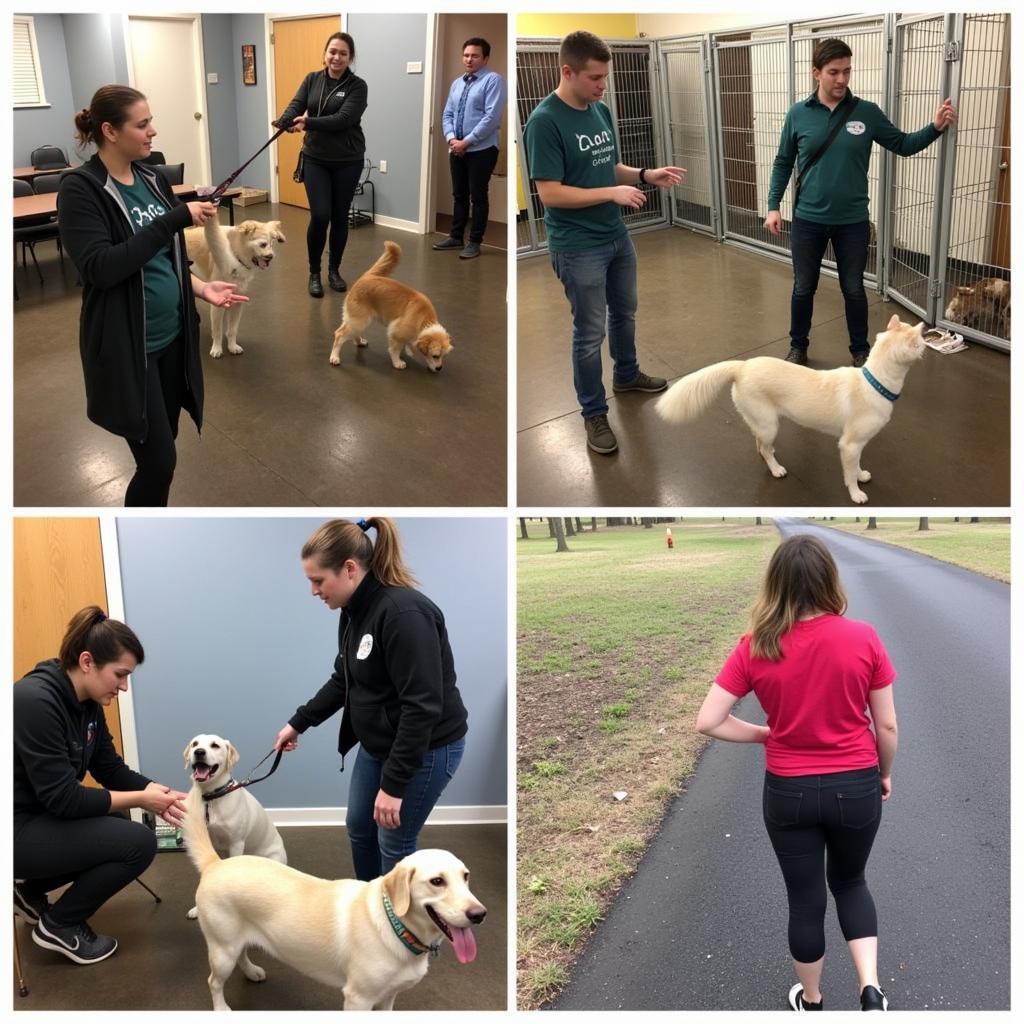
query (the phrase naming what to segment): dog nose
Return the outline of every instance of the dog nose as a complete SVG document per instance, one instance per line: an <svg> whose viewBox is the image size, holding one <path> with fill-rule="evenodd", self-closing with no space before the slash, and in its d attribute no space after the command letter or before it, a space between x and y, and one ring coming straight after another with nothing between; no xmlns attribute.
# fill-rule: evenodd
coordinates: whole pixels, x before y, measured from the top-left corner
<svg viewBox="0 0 1024 1024"><path fill-rule="evenodd" d="M199 757L205 757L205 749L201 748L198 748L193 751L194 756Z"/></svg>
<svg viewBox="0 0 1024 1024"><path fill-rule="evenodd" d="M467 911L466 916L474 925L479 924L485 919L487 912L486 908L481 905L477 905L477 906Z"/></svg>

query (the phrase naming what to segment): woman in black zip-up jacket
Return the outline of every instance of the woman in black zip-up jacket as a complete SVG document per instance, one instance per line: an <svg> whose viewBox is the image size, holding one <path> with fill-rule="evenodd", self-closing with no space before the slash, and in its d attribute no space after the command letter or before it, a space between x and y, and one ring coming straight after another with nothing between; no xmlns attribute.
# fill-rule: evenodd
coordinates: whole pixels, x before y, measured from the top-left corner
<svg viewBox="0 0 1024 1024"><path fill-rule="evenodd" d="M187 409L199 429L202 421L203 385L195 296L223 308L249 299L235 293L236 285L218 281L204 282L190 274L183 230L216 216L216 205L202 202L179 203L164 176L139 160L148 156L155 133L146 97L135 89L111 84L96 91L89 108L78 112L74 121L81 144L95 143L99 151L80 167L62 176L58 197L58 224L63 245L78 270L84 288L79 337L89 420L126 439L136 462L136 471L125 493L126 506L166 506L176 463L175 443L181 408Z"/></svg>
<svg viewBox="0 0 1024 1024"><path fill-rule="evenodd" d="M13 829L14 913L35 926L31 936L38 945L55 951L82 965L97 962L117 951L117 940L94 933L87 921L100 906L149 867L157 848L151 829L118 815L131 808L143 808L176 825L183 819L185 796L130 769L115 750L102 710L127 686L130 673L145 659L142 645L133 631L93 606L81 610L71 619L57 658L42 662L14 685L12 730L13 746ZM72 882L56 902L50 905L46 893ZM82 786L86 771L104 788Z"/></svg>
<svg viewBox="0 0 1024 1024"><path fill-rule="evenodd" d="M310 207L310 221L307 233L309 268L308 294L318 299L324 295L321 277L321 259L330 226L328 284L334 291L344 292L348 286L340 274L340 266L347 240L349 209L364 166L365 140L361 125L361 118L367 106L367 83L352 71L350 64L355 58L355 42L347 32L336 32L329 37L325 46L322 70L307 74L294 97L274 126L288 125L288 131L305 131L296 178L304 183Z"/></svg>
<svg viewBox="0 0 1024 1024"><path fill-rule="evenodd" d="M468 716L458 688L444 617L439 608L414 587L415 582L402 560L395 523L386 517L358 521L329 521L311 536L302 549L303 569L314 593L332 609L341 609L338 654L331 677L308 703L299 708L275 739L275 749L295 750L298 735L344 709L339 735L341 757L359 743L350 784L346 822L357 879L368 881L387 872L401 859L416 850L418 834L463 757ZM365 531L375 529L377 541L373 545Z"/></svg>

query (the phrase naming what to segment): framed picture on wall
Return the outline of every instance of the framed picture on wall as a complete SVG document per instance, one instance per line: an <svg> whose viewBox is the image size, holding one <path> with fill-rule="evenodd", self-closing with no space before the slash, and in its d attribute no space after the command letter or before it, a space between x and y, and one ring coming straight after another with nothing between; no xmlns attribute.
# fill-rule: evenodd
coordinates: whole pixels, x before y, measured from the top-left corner
<svg viewBox="0 0 1024 1024"><path fill-rule="evenodd" d="M241 48L242 52L242 79L243 85L250 86L255 86L257 83L255 49L255 44L243 44Z"/></svg>

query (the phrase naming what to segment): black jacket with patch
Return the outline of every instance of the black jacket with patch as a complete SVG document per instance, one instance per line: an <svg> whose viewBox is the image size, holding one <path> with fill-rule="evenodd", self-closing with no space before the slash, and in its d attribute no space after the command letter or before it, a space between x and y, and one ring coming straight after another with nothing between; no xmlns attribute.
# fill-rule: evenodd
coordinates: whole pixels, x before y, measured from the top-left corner
<svg viewBox="0 0 1024 1024"><path fill-rule="evenodd" d="M143 279L145 264L171 242L172 258L182 291L185 378L183 406L201 429L203 402L203 384L198 321L183 230L193 223L187 205L179 202L163 175L147 164L133 163L133 168L162 199L167 212L135 233L121 197L98 155L62 177L58 197L58 222L62 244L78 270L83 286L79 344L85 379L88 419L113 433L134 440L144 440L148 433L145 384L147 355L145 349L146 318Z"/></svg>
<svg viewBox="0 0 1024 1024"><path fill-rule="evenodd" d="M79 701L71 680L56 658L42 662L15 684L13 702L13 802L15 821L46 814L69 819L95 817L110 813L110 792L143 790L151 780L127 767L115 748L100 705L92 700ZM87 770L104 789L89 788L80 784Z"/></svg>
<svg viewBox="0 0 1024 1024"><path fill-rule="evenodd" d="M331 79L324 70L312 72L305 77L295 96L279 119L280 123L289 123L297 116L308 111L302 153L315 160L331 163L361 163L365 157L366 143L360 120L367 107L367 83L348 68L339 80Z"/></svg>
<svg viewBox="0 0 1024 1024"><path fill-rule="evenodd" d="M381 788L391 796L402 798L405 788L421 766L428 751L458 740L466 734L468 715L456 685L456 675L443 614L431 600L413 588L384 586L369 572L357 588L339 621L339 651L332 675L311 700L297 710L289 723L299 732L320 724L343 707L338 750L343 756L358 742L373 757L384 762Z"/></svg>

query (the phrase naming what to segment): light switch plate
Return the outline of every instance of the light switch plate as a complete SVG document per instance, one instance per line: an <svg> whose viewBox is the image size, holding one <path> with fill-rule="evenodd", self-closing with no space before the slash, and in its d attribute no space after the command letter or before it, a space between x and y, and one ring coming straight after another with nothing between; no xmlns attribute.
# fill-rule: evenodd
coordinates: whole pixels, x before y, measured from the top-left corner
<svg viewBox="0 0 1024 1024"><path fill-rule="evenodd" d="M408 61L406 67L408 74L421 74L423 69L422 65L422 61Z"/></svg>

